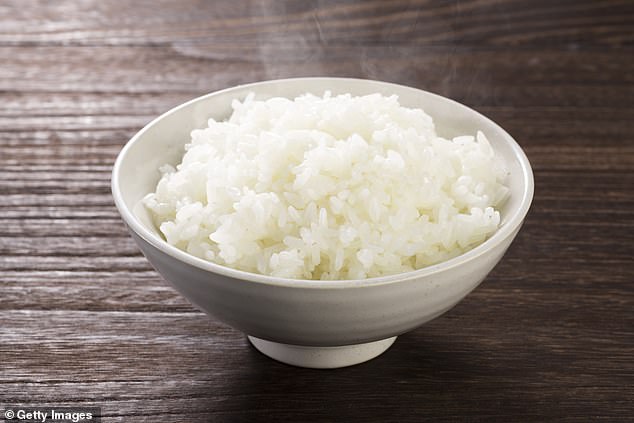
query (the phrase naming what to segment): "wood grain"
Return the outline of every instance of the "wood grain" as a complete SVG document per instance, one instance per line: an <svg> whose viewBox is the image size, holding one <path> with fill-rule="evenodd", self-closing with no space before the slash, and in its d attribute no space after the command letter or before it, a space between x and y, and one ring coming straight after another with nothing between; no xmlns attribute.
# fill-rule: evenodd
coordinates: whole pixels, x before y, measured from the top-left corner
<svg viewBox="0 0 634 423"><path fill-rule="evenodd" d="M0 404L101 406L106 421L441 421L630 422L634 413L634 118L634 3L627 0L591 1L311 1L65 1L7 0L0 6ZM316 75L345 76L385 80L426 89L459 100L492 118L510 132L526 151L535 172L536 190L533 206L516 241L482 286L449 313L405 335L384 356L362 365L330 372L293 368L269 360L250 347L244 335L198 312L154 272L132 242L112 202L109 185L112 165L124 142L155 116L193 97L233 85L265 79Z"/></svg>
<svg viewBox="0 0 634 423"><path fill-rule="evenodd" d="M264 41L298 45L334 42L343 42L359 45L411 43L420 44L459 44L480 46L569 45L631 45L634 40L630 30L634 19L632 3L626 0L596 1L560 1L556 2L523 0L510 2L485 0L469 2L443 1L309 1L305 2L243 1L238 5L232 0L214 1L213 5L193 0L177 1L139 1L121 8L117 1L62 1L51 7L44 1L27 1L13 0L6 3L0 13L6 20L0 42L13 45L121 45L138 46L207 41L230 44L239 41Z"/></svg>

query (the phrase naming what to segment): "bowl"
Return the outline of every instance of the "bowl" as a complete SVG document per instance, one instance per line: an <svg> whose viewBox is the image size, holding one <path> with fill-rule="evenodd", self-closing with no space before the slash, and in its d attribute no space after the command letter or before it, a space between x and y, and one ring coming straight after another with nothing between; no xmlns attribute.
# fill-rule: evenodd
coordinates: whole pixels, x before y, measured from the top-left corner
<svg viewBox="0 0 634 423"><path fill-rule="evenodd" d="M509 134L491 120L471 109L454 101L419 89L383 82L359 79L318 77L266 81L234 87L199 97L176 107L155 119L142 129L124 146L115 163L112 175L112 191L115 203L133 238L154 268L194 305L209 315L245 333L257 350L279 361L298 366L316 368L334 368L357 364L378 356L390 347L398 335L409 331L448 311L477 286L500 260L518 232L532 200L534 184L530 165L522 150ZM159 167L166 163L178 164L193 129L205 127L209 118L222 119L230 116L232 100L254 92L257 99L278 96L291 98L307 92L321 96L327 89L336 94L364 95L373 93L396 94L403 106L420 108L433 117L439 135L448 138L483 130L493 147L505 160L510 173L508 181L511 196L501 209L501 226L489 239L466 253L444 262L411 272L361 280L322 281L287 279L250 273L221 266L193 256L170 245L163 239L140 201L146 194L153 192L160 177Z"/></svg>

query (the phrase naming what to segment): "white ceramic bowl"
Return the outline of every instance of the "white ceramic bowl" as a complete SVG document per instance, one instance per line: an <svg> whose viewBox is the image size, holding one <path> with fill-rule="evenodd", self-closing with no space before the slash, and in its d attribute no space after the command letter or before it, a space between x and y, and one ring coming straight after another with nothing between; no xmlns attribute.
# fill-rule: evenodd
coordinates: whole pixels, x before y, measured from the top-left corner
<svg viewBox="0 0 634 423"><path fill-rule="evenodd" d="M116 205L137 244L155 269L192 303L208 314L246 333L256 348L275 359L294 365L319 368L334 368L360 363L381 354L393 343L396 336L411 330L449 310L477 286L500 260L519 230L532 200L533 178L529 162L521 149L508 133L489 119L469 108L449 99L417 89L378 81L338 78L300 78L255 83L231 88L196 98L169 111L148 124L125 145L115 162L112 178L112 191ZM273 96L292 97L309 91L320 96L325 90L356 95L375 93L397 94L402 105L421 108L434 118L439 136L450 137L483 131L496 151L503 156L509 169L510 199L501 210L502 222L498 231L481 245L458 257L424 269L390 276L363 280L321 281L284 279L238 271L196 258L170 245L162 238L139 201L147 194L153 191L160 176L158 168L165 163L178 164L193 129L205 127L208 118L223 119L231 113L231 101L254 92L259 99Z"/></svg>

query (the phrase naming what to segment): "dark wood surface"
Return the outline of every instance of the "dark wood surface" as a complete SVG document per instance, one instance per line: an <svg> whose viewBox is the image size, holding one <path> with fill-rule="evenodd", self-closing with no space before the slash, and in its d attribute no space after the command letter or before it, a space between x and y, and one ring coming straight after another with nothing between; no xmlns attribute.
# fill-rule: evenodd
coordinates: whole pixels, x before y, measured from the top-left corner
<svg viewBox="0 0 634 423"><path fill-rule="evenodd" d="M6 0L0 3L0 404L102 406L105 421L193 422L204 421L631 421L634 417L634 7L633 1L366 1L362 2L300 1L58 1ZM124 143L153 117L186 100L214 90L257 80L308 75L349 76L390 81L426 89L461 101L497 121L517 139L532 162L536 183L535 199L523 229L501 263L475 292L447 314L404 336L382 357L361 365L333 371L299 369L274 362L252 349L242 334L196 311L155 273L135 247L113 205L109 185L111 165Z"/></svg>

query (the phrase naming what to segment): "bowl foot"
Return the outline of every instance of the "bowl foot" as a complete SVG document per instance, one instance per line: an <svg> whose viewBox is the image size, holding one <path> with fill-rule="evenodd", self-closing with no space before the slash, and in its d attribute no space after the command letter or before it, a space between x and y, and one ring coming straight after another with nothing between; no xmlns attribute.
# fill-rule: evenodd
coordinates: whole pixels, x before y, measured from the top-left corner
<svg viewBox="0 0 634 423"><path fill-rule="evenodd" d="M314 347L293 345L273 342L251 336L247 336L249 340L257 350L269 357L281 362L300 367L324 369L331 369L349 366L365 362L378 356L387 350L395 341L396 337L389 338L373 342L361 344L330 347Z"/></svg>

